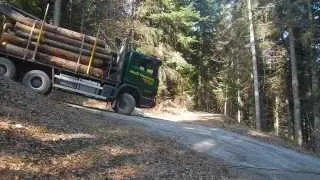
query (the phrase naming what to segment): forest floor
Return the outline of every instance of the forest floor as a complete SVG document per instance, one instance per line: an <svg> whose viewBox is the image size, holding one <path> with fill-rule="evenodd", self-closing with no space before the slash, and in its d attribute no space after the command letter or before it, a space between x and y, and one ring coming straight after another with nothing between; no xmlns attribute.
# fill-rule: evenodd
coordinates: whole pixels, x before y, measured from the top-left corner
<svg viewBox="0 0 320 180"><path fill-rule="evenodd" d="M0 179L77 179L81 178L90 179L156 179L238 179L235 175L230 174L228 168L216 166L223 161L191 150L173 140L154 136L146 132L143 128L97 113L72 107L43 96L32 93L20 85L0 78Z"/></svg>

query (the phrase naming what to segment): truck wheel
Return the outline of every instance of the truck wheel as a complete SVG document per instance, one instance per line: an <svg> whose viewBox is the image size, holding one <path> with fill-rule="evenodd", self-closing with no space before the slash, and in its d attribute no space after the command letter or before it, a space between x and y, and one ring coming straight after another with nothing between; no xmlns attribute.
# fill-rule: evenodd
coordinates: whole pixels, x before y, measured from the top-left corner
<svg viewBox="0 0 320 180"><path fill-rule="evenodd" d="M15 76L16 72L16 68L13 62L8 59L4 58L0 58L0 77L4 77L6 78L13 79Z"/></svg>
<svg viewBox="0 0 320 180"><path fill-rule="evenodd" d="M51 81L47 74L45 72L38 70L31 70L24 75L23 80L23 84L27 87L40 94L47 94L49 91L51 87Z"/></svg>
<svg viewBox="0 0 320 180"><path fill-rule="evenodd" d="M115 109L117 113L128 115L130 115L133 111L136 105L136 101L134 97L130 94L126 93L123 93L118 97L116 101L116 105Z"/></svg>

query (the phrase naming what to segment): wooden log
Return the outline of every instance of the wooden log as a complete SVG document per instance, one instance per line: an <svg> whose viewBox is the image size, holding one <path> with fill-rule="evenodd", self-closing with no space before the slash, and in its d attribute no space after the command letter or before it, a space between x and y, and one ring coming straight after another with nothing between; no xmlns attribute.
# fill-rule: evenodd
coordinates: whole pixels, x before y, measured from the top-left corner
<svg viewBox="0 0 320 180"><path fill-rule="evenodd" d="M47 31L43 31L42 35L47 39L58 41L67 44L74 46L78 48L81 48L82 41L71 39L64 36L52 33ZM107 55L113 55L117 54L117 53L111 50L112 49L97 47L96 51L99 53ZM33 29L30 26L22 24L18 22L15 26L16 28L17 29L22 30L26 32L29 32ZM93 44L84 43L83 46L83 48L91 52L92 47L93 49ZM37 35L39 34L40 30L36 28L35 30L34 28L34 34Z"/></svg>
<svg viewBox="0 0 320 180"><path fill-rule="evenodd" d="M40 43L39 50L39 51L47 54L59 57L65 59L77 62L78 60L79 54L73 53L72 52L57 48L52 47L47 45L41 44ZM1 37L1 40L18 46L24 48L27 46L29 40L21 38L11 34L5 33L3 33ZM99 59L94 59L93 66L96 67L102 67L103 65L103 60ZM80 63L86 65L90 64L89 63L90 57L84 56L82 56L80 60ZM35 48L36 44L36 42L31 42L29 46L32 50Z"/></svg>
<svg viewBox="0 0 320 180"><path fill-rule="evenodd" d="M44 64L51 65L62 68L72 71L76 71L75 70L77 66L77 63L60 58L55 56L51 56L44 53L38 52L36 57L36 61L37 61ZM4 50L8 53L20 57L18 56L23 57L25 52L26 52L28 57L32 57L33 53L33 51L29 50L24 50L26 49L10 44L6 44L4 48ZM96 68L91 68L89 74L91 76L98 78L102 78L104 77L104 73L102 69ZM83 65L79 64L78 67L78 72L82 74L86 74L86 73L88 66Z"/></svg>
<svg viewBox="0 0 320 180"><path fill-rule="evenodd" d="M44 30L54 33L62 35L69 37L73 39L79 40L81 41L84 35L84 37L86 42L93 43L95 43L94 42L96 38L92 36L90 36L76 32L71 30L56 26L50 24L44 23ZM41 25L41 21L35 20L27 17L23 17L17 14L13 13L7 15L11 16L10 17L16 21L29 26L33 26L33 23L37 23L36 24L39 28ZM102 47L105 47L106 45L106 44L103 40L99 39L97 39L97 44Z"/></svg>
<svg viewBox="0 0 320 180"><path fill-rule="evenodd" d="M81 48L79 48L75 46L70 45L60 42L48 39L49 38L43 38L41 41L41 43L47 44L47 45L63 49L79 54L80 54ZM95 53L95 57L103 60L104 61L109 61L113 59L114 58L110 55L107 55L99 53ZM29 33L20 30L16 30L15 33L18 36L27 39L29 38ZM82 49L82 54L86 56L90 56L92 52L86 49ZM33 41L35 41L37 40L37 36L35 35L34 35L31 37Z"/></svg>

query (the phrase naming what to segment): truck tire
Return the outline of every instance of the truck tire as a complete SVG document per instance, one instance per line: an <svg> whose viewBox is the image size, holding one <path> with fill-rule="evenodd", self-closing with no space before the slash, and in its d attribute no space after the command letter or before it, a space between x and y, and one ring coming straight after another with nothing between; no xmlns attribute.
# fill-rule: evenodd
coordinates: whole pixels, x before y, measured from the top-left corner
<svg viewBox="0 0 320 180"><path fill-rule="evenodd" d="M126 115L130 115L134 110L136 106L136 101L134 97L130 94L126 93L123 93L117 98L115 108L116 112L122 114Z"/></svg>
<svg viewBox="0 0 320 180"><path fill-rule="evenodd" d="M9 79L13 79L15 77L16 73L16 68L14 63L8 59L1 57L0 58L0 77L4 77Z"/></svg>
<svg viewBox="0 0 320 180"><path fill-rule="evenodd" d="M23 84L27 87L36 92L40 94L46 94L50 91L51 85L51 81L48 75L44 72L40 70L31 70L24 75L23 80Z"/></svg>

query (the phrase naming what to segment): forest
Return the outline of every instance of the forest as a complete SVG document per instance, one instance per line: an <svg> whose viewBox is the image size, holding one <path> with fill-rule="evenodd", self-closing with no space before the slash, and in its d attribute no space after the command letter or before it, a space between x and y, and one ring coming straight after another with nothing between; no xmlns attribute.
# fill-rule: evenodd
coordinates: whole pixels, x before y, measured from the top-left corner
<svg viewBox="0 0 320 180"><path fill-rule="evenodd" d="M217 113L222 113L233 119L234 123L240 123L249 127L272 133L296 144L316 151L320 149L320 8L320 1L314 0L58 0L52 4L49 16L50 22L80 32L92 35L96 34L100 25L101 29L100 38L104 39L110 47L115 47L118 39L127 39L131 47L137 51L160 58L163 64L160 71L160 86L158 94L159 103L169 100L193 110ZM44 13L48 1L34 0L7 0L11 3L41 18ZM57 14L59 21L55 21Z"/></svg>

